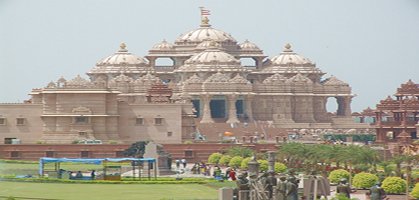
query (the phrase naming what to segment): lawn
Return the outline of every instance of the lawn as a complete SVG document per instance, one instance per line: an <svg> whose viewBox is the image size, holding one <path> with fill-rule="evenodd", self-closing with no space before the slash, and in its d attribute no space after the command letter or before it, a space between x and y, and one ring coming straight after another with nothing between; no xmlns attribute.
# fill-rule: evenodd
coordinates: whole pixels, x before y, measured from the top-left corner
<svg viewBox="0 0 419 200"><path fill-rule="evenodd" d="M202 184L75 184L53 183L38 183L10 182L0 181L0 199L8 196L44 199L54 199L79 200L77 199L102 200L104 199L109 200L115 199L116 200L157 200L161 199L174 200L213 199L217 199L218 193L216 188Z"/></svg>

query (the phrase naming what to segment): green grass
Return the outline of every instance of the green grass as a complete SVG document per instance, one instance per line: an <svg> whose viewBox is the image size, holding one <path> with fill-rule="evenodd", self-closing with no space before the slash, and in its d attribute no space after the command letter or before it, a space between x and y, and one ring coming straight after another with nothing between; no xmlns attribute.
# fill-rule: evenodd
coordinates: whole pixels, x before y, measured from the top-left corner
<svg viewBox="0 0 419 200"><path fill-rule="evenodd" d="M50 183L38 183L10 182L0 181L0 198L9 196L18 197L25 197L45 199L61 199L72 200L79 199L100 200L104 199L109 200L132 200L157 200L161 199L174 200L213 199L217 199L218 193L217 188L224 185L222 183L217 185L215 188L212 186L196 184L170 184L136 185L138 184L133 185L83 184L66 184L62 183L58 184Z"/></svg>

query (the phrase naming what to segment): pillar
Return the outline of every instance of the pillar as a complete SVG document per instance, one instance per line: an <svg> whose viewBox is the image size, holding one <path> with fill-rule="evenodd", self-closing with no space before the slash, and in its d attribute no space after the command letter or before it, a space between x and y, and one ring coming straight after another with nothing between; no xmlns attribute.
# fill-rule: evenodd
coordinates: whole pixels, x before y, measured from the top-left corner
<svg viewBox="0 0 419 200"><path fill-rule="evenodd" d="M226 123L239 123L239 119L238 121L237 116L236 104L236 100L237 96L235 95L229 95L227 96L228 102L228 121L227 119Z"/></svg>
<svg viewBox="0 0 419 200"><path fill-rule="evenodd" d="M211 95L206 94L201 96L202 97L203 107L202 117L200 123L214 123L214 122L211 116L210 103L211 99Z"/></svg>
<svg viewBox="0 0 419 200"><path fill-rule="evenodd" d="M251 95L247 95L245 101L245 111L248 118L248 121L251 122L254 120L253 117L252 105L253 97L255 96Z"/></svg>
<svg viewBox="0 0 419 200"><path fill-rule="evenodd" d="M348 96L344 98L344 115L347 117L351 117L352 112L351 110L351 106L352 96Z"/></svg>

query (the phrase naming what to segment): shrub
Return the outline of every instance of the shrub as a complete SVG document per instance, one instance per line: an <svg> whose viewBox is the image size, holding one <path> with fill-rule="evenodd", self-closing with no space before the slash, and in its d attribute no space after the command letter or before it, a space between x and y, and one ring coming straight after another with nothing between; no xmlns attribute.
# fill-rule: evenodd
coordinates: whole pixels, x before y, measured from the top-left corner
<svg viewBox="0 0 419 200"><path fill-rule="evenodd" d="M419 183L416 183L415 186L410 194L412 194L410 195L416 199L419 199Z"/></svg>
<svg viewBox="0 0 419 200"><path fill-rule="evenodd" d="M240 156L236 156L232 158L229 163L229 166L233 168L237 168L240 167L241 163L243 159L244 158Z"/></svg>
<svg viewBox="0 0 419 200"><path fill-rule="evenodd" d="M257 160L257 161L259 164L259 170L262 171L267 171L268 169L269 162L266 160Z"/></svg>
<svg viewBox="0 0 419 200"><path fill-rule="evenodd" d="M220 158L219 163L219 164L224 165L228 165L228 164L230 161L232 157L228 155L224 155Z"/></svg>
<svg viewBox="0 0 419 200"><path fill-rule="evenodd" d="M406 181L402 179L399 177L387 177L383 182L381 187L383 188L386 193L393 194L400 194L405 192L406 190Z"/></svg>
<svg viewBox="0 0 419 200"><path fill-rule="evenodd" d="M235 156L248 157L252 156L253 152L253 150L249 148L237 146L233 147L232 147L227 150L227 155L229 155L233 157Z"/></svg>
<svg viewBox="0 0 419 200"><path fill-rule="evenodd" d="M277 173L281 173L286 171L287 169L286 165L282 163L278 162L275 162L274 169L275 167L275 172Z"/></svg>
<svg viewBox="0 0 419 200"><path fill-rule="evenodd" d="M246 157L248 158L244 158L241 163L240 168L244 170L246 170L248 167L248 162L253 158L250 157Z"/></svg>
<svg viewBox="0 0 419 200"><path fill-rule="evenodd" d="M218 164L220 160L223 155L220 153L214 153L210 155L208 159L208 163L213 164Z"/></svg>
<svg viewBox="0 0 419 200"><path fill-rule="evenodd" d="M376 175L369 173L362 172L355 175L352 182L354 187L359 188L369 188L373 186L378 180L378 178Z"/></svg>
<svg viewBox="0 0 419 200"><path fill-rule="evenodd" d="M331 183L339 183L340 179L345 178L348 180L350 175L351 174L347 171L343 169L336 169L338 170L333 170L330 174L328 178L329 179Z"/></svg>

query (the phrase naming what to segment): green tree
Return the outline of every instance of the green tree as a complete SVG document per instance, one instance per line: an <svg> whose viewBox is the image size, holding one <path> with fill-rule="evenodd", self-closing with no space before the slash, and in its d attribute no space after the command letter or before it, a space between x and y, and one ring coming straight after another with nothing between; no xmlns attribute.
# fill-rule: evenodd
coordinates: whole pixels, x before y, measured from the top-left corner
<svg viewBox="0 0 419 200"><path fill-rule="evenodd" d="M214 153L210 155L208 159L208 163L213 164L218 164L219 162L219 161L223 155L220 153Z"/></svg>
<svg viewBox="0 0 419 200"><path fill-rule="evenodd" d="M236 156L240 156L244 158L247 157L251 157L253 153L253 150L249 148L239 146L236 146L232 147L228 149L226 154L232 157Z"/></svg>
<svg viewBox="0 0 419 200"><path fill-rule="evenodd" d="M220 158L219 163L221 165L228 165L232 157L228 155L224 155Z"/></svg>
<svg viewBox="0 0 419 200"><path fill-rule="evenodd" d="M134 143L133 142L130 147L123 151L123 155L126 156L138 158L143 158L143 156L145 152L145 147L148 143L148 141L139 141Z"/></svg>
<svg viewBox="0 0 419 200"><path fill-rule="evenodd" d="M241 163L243 159L243 157L239 156L235 156L232 158L231 159L229 163L229 166L233 168L239 168L241 165Z"/></svg>
<svg viewBox="0 0 419 200"><path fill-rule="evenodd" d="M265 171L265 173L268 169L269 162L266 160L257 160L257 161L259 164L259 170L261 171Z"/></svg>
<svg viewBox="0 0 419 200"><path fill-rule="evenodd" d="M248 158L244 158L241 163L240 168L240 169L245 170L247 170L248 166L248 162L253 158L249 157L246 157Z"/></svg>
<svg viewBox="0 0 419 200"><path fill-rule="evenodd" d="M328 179L329 179L331 183L339 183L339 181L343 178L349 179L350 173L347 171L343 169L336 169L338 170L333 170L329 175Z"/></svg>
<svg viewBox="0 0 419 200"><path fill-rule="evenodd" d="M377 176L373 174L369 173L362 172L355 175L352 181L352 185L356 187L357 188L369 188L371 187L379 180Z"/></svg>
<svg viewBox="0 0 419 200"><path fill-rule="evenodd" d="M405 192L406 190L406 181L399 177L388 177L383 180L381 188L382 187L386 193L393 194L400 194Z"/></svg>
<svg viewBox="0 0 419 200"><path fill-rule="evenodd" d="M278 162L275 162L274 166L276 174L277 173L282 173L286 171L287 169L286 165L282 163Z"/></svg>
<svg viewBox="0 0 419 200"><path fill-rule="evenodd" d="M416 183L415 186L410 194L411 196L417 199L419 199L419 183Z"/></svg>

